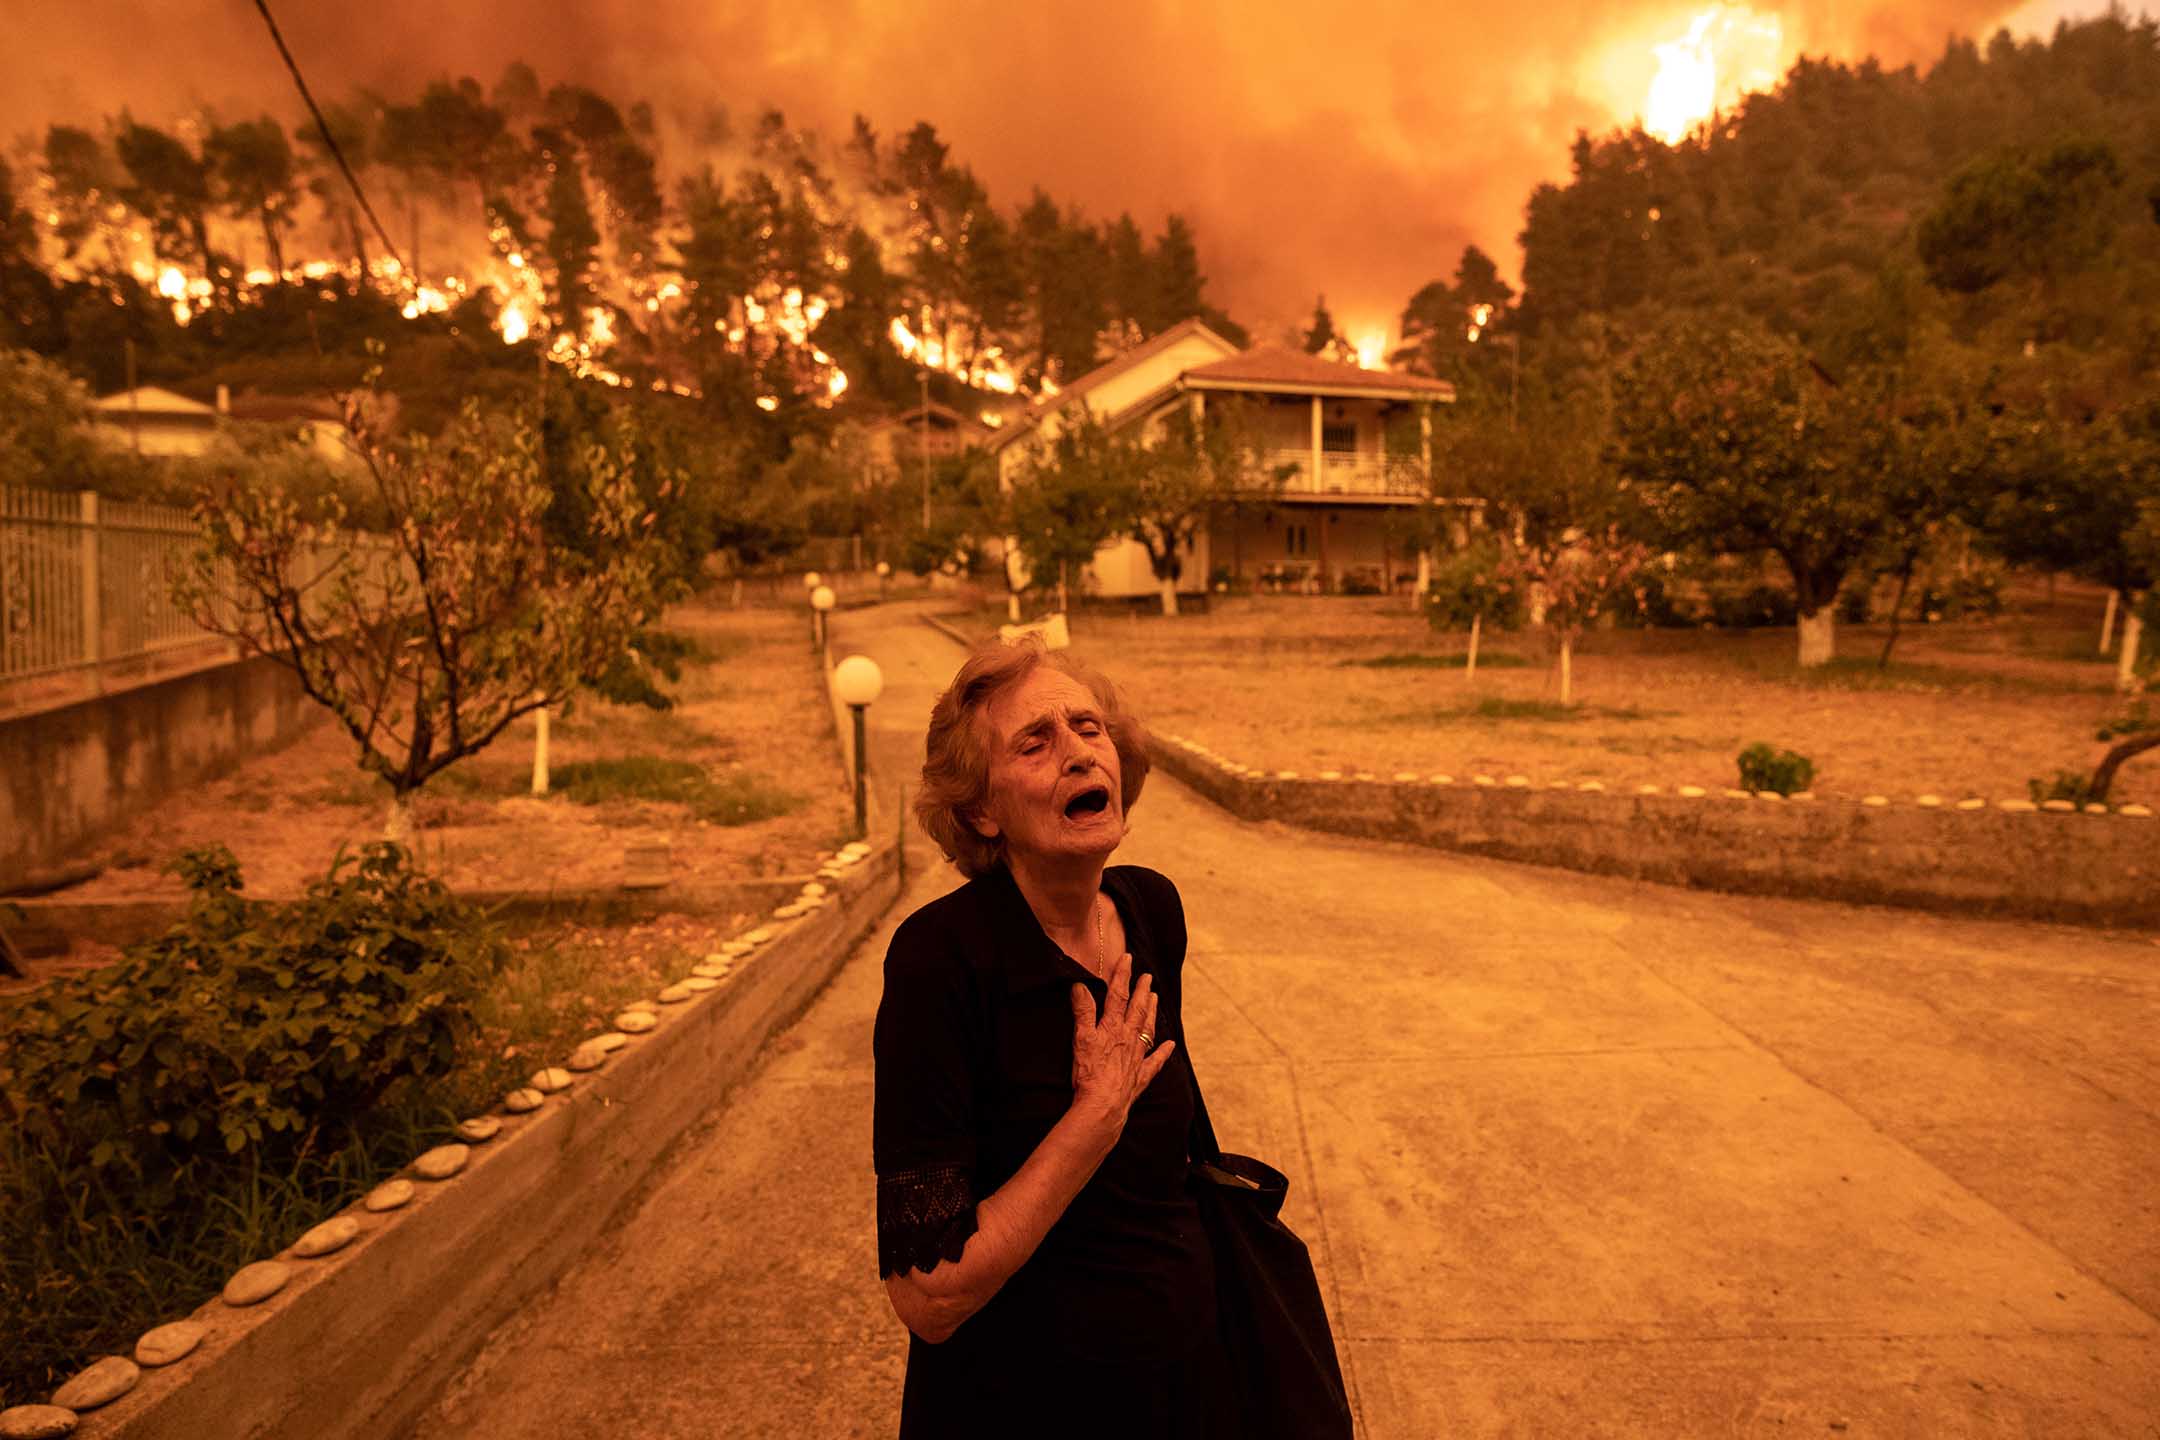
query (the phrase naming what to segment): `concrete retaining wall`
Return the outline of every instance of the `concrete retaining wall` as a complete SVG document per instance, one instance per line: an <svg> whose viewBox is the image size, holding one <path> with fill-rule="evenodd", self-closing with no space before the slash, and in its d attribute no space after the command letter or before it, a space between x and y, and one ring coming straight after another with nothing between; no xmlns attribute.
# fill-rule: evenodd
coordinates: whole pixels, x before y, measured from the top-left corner
<svg viewBox="0 0 2160 1440"><path fill-rule="evenodd" d="M404 1208L377 1215L352 1207L362 1229L358 1239L321 1260L290 1259L292 1282L265 1303L240 1310L213 1299L191 1317L210 1329L198 1352L174 1366L145 1371L135 1389L108 1407L83 1414L78 1436L155 1440L261 1440L294 1436L352 1440L404 1433L502 1322L553 1281L631 1205L664 1152L748 1073L765 1041L802 1011L901 892L900 851L889 843L828 881L832 898L803 916L776 915L768 944L738 959L720 987L655 1010L660 1024L527 1115L504 1115L502 1133L473 1149L464 1172L442 1183L417 1182L419 1194Z"/></svg>
<svg viewBox="0 0 2160 1440"><path fill-rule="evenodd" d="M1795 797L1685 788L1629 793L1573 785L1540 787L1523 777L1306 776L1257 772L1178 737L1157 736L1156 763L1236 815L1343 834L1408 842L1498 858L1722 891L1888 904L2099 925L2160 926L2160 823L2140 806L2099 814L2041 809L2019 799L1989 804Z"/></svg>
<svg viewBox="0 0 2160 1440"><path fill-rule="evenodd" d="M257 657L183 673L32 714L0 719L0 892L63 860L123 821L152 808L183 788L215 775L244 757L287 744L321 719L322 712L302 695L293 673L269 659Z"/></svg>

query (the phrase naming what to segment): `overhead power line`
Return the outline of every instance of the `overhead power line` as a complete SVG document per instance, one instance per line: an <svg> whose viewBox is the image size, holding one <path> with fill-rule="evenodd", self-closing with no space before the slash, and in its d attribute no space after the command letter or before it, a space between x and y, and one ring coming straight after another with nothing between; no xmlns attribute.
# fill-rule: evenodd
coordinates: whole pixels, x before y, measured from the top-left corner
<svg viewBox="0 0 2160 1440"><path fill-rule="evenodd" d="M360 183L333 135L298 66L265 0L254 1L282 58L314 120L325 145L389 255L397 264L402 283L409 288L417 283L417 278L410 273L390 236L374 210Z"/></svg>

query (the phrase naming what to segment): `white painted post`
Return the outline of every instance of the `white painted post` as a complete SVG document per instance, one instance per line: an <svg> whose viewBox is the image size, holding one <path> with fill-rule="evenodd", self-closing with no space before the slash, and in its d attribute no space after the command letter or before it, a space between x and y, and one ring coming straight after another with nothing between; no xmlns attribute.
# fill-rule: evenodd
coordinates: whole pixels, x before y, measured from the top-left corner
<svg viewBox="0 0 2160 1440"><path fill-rule="evenodd" d="M1474 681L1481 635L1482 611L1474 614L1470 633L1466 669L1466 683Z"/></svg>
<svg viewBox="0 0 2160 1440"><path fill-rule="evenodd" d="M2097 654L2104 656L2112 653L2114 646L2114 634L2120 599L2120 592L2112 587L2107 594L2103 620Z"/></svg>
<svg viewBox="0 0 2160 1440"><path fill-rule="evenodd" d="M2117 688L2124 693L2130 693L2136 686L2135 669L2141 644L2143 626L2141 617L2137 612L2137 597L2127 595L2122 607L2123 617L2121 648L2118 659Z"/></svg>
<svg viewBox="0 0 2160 1440"><path fill-rule="evenodd" d="M531 793L537 797L549 794L551 780L550 763L550 720L548 707L542 706L535 712L535 740L531 782Z"/></svg>
<svg viewBox="0 0 2160 1440"><path fill-rule="evenodd" d="M103 689L98 667L101 649L101 602L99 497L95 491L79 491L79 514L81 529L79 545L80 609L83 630L81 659L98 691Z"/></svg>
<svg viewBox="0 0 2160 1440"><path fill-rule="evenodd" d="M1425 493L1420 503L1427 511L1426 522L1419 527L1419 548L1416 589L1411 601L1413 610L1420 609L1431 582L1431 562L1434 536L1431 532L1430 514L1436 503L1434 479L1432 469L1432 424L1430 404L1419 404L1421 471Z"/></svg>
<svg viewBox="0 0 2160 1440"><path fill-rule="evenodd" d="M1313 493L1324 493L1325 487L1322 468L1323 452L1323 401L1317 393L1311 398L1310 417L1310 487Z"/></svg>

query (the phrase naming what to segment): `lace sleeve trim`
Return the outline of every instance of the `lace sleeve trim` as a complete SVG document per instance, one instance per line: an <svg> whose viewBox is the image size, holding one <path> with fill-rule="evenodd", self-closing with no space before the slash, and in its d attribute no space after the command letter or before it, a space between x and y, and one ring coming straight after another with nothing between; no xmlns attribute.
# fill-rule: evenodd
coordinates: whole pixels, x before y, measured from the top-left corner
<svg viewBox="0 0 2160 1440"><path fill-rule="evenodd" d="M977 1230L977 1215L969 1167L956 1164L935 1164L916 1167L879 1177L877 1188L877 1228L881 1279L912 1269L929 1271L942 1261L959 1261L967 1241Z"/></svg>

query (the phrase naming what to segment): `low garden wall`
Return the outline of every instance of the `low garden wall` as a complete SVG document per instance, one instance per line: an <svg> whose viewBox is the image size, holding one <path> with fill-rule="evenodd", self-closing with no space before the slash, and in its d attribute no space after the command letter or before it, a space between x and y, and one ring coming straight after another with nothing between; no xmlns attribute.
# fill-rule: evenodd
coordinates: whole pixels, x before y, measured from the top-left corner
<svg viewBox="0 0 2160 1440"><path fill-rule="evenodd" d="M2146 806L2094 807L1934 797L1851 799L1652 786L1608 790L1598 782L1539 785L1527 777L1260 772L1181 737L1158 735L1156 763L1241 818L1704 889L1887 904L2098 925L2160 926L2160 826Z"/></svg>
<svg viewBox="0 0 2160 1440"><path fill-rule="evenodd" d="M323 712L303 696L292 671L267 658L256 657L200 668L28 714L0 717L0 894L33 879L126 819L149 810L178 791L219 773L246 756L283 746L320 721Z"/></svg>
<svg viewBox="0 0 2160 1440"><path fill-rule="evenodd" d="M77 1436L156 1440L251 1440L301 1435L336 1440L402 1433L504 1320L557 1278L631 1206L663 1153L747 1074L764 1044L808 1005L901 892L901 851L889 844L848 846L767 919L706 958L689 979L619 1013L615 1029L580 1046L494 1112L460 1127L465 1141L427 1152L404 1174L267 1262L246 1267L226 1289L256 1281L274 1292L250 1304L213 1299L183 1323L190 1329L153 1331L138 1352L195 1342L183 1356L130 1377L133 1361L102 1360L60 1396L90 1398L101 1375L127 1387L107 1404L82 1406Z"/></svg>

